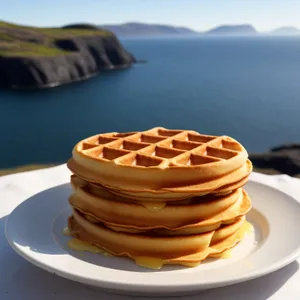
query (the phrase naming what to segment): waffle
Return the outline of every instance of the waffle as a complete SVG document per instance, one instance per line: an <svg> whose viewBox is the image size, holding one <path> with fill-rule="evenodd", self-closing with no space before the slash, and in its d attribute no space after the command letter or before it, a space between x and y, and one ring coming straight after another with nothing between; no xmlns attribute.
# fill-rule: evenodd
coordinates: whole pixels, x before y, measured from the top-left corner
<svg viewBox="0 0 300 300"><path fill-rule="evenodd" d="M68 220L68 226L73 237L69 242L71 249L101 253L105 251L113 255L130 257L140 265L148 267L153 264L160 267L165 264L181 264L194 267L207 257L219 257L239 242L251 227L244 217L251 208L251 201L248 195L242 188L247 181L252 169L247 152L240 143L228 136L209 136L189 130L171 130L159 127L141 132L99 134L80 141L73 149L72 155L67 164L73 173L71 177L72 193L68 199L72 209L72 214Z"/></svg>
<svg viewBox="0 0 300 300"><path fill-rule="evenodd" d="M211 181L201 183L196 185L192 185L184 187L168 188L161 189L157 190L131 190L117 189L113 187L105 186L113 193L131 199L148 202L149 201L159 202L164 201L164 202L175 201L188 198L195 196L202 196L208 194L221 194L230 192L235 189L242 187L247 181L249 176L252 171L252 164L248 159L245 164L240 168L229 174L224 175L224 176Z"/></svg>
<svg viewBox="0 0 300 300"><path fill-rule="evenodd" d="M191 234L209 231L204 228L208 227L217 228L221 226L223 222L229 221L245 214L250 209L251 204L247 194L242 189L238 189L231 193L221 196L210 195L199 197L195 197L182 201L172 202L160 207L155 211L144 205L144 202L133 201L129 201L129 199L116 196L105 189L97 189L96 191L86 182L84 186L82 181L78 181L76 177L72 176L71 181L73 189L73 193L69 199L71 206L85 215L87 219L94 223L101 222L108 226L117 226L119 231L127 231L132 228L135 232L140 232L145 230L162 229L166 229L164 234Z"/></svg>
<svg viewBox="0 0 300 300"><path fill-rule="evenodd" d="M68 161L68 167L85 181L88 181L96 187L98 186L107 188L114 194L131 199L148 202L162 202L176 201L196 196L200 196L208 194L224 194L241 187L246 183L252 170L252 165L249 160L240 168L229 174L211 181L200 183L200 184L183 187L169 188L165 188L156 190L142 189L122 189L100 184L95 181L86 170L82 170L75 165L73 160L72 159ZM81 172L77 172L79 168Z"/></svg>
<svg viewBox="0 0 300 300"><path fill-rule="evenodd" d="M117 256L128 256L135 260L140 257L149 257L159 259L165 264L172 263L180 264L186 262L199 262L211 254L221 253L225 250L232 247L243 238L243 228L246 222L244 217L240 217L233 223L229 225L221 227L217 230L195 235L174 237L155 236L145 234L138 235L114 231L101 224L94 224L85 219L82 214L74 210L72 215L69 219L69 227L73 235L81 240L105 250L110 253Z"/></svg>
<svg viewBox="0 0 300 300"><path fill-rule="evenodd" d="M145 190L154 191L168 189L174 189L181 192L192 186L194 190L201 191L197 186L209 182L219 182L211 187L214 189L240 181L249 175L249 162L246 166L248 154L242 145L232 138L227 136L210 136L187 130L169 130L161 127L157 127L146 131L126 133L111 133L99 134L80 141L73 149L73 157L69 160L68 165L72 172L89 181L101 184L117 191L123 190L136 192ZM238 176L229 176L240 169ZM227 176L227 180L222 180L223 176Z"/></svg>

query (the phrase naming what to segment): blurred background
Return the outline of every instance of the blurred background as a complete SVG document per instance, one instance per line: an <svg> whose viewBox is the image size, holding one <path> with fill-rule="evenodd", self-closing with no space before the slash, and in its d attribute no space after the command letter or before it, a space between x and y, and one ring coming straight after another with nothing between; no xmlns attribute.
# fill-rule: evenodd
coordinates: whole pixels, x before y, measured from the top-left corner
<svg viewBox="0 0 300 300"><path fill-rule="evenodd" d="M192 129L206 134L219 135L229 135L238 140L246 147L254 164L258 169L273 170L293 175L300 174L300 29L300 2L292 0L239 1L206 0L127 0L87 1L55 0L11 0L2 3L0 13L0 129L1 140L0 157L0 175L20 170L30 169L63 163L70 157L73 146L81 139L101 132L145 130L155 126L179 129Z"/></svg>

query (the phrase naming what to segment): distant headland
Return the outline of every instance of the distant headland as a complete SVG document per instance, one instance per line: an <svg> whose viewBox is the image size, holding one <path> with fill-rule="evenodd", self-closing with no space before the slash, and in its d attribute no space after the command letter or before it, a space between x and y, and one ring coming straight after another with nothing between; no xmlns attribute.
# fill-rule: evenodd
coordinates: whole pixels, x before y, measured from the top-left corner
<svg viewBox="0 0 300 300"><path fill-rule="evenodd" d="M300 34L300 30L298 28L290 26L283 26L285 27L281 27L276 29L272 31L273 34L280 35L298 35Z"/></svg>
<svg viewBox="0 0 300 300"><path fill-rule="evenodd" d="M100 28L111 31L118 36L148 36L171 35L178 35L197 34L199 33L189 28L183 27L178 27L169 25L153 24L140 23L134 22L129 23L110 25L99 25Z"/></svg>
<svg viewBox="0 0 300 300"><path fill-rule="evenodd" d="M185 27L181 27L169 25L155 24L151 24L135 22L128 22L130 23L114 24L109 24L97 25L102 29L108 30L112 32L116 35L120 37L133 37L156 36L165 36L169 35L173 36L194 35L200 35L207 36L211 35L216 36L218 35L223 36L228 35L226 36L233 35L250 36L262 34L265 35L293 35L300 34L300 30L294 27L288 26L282 27L271 31L265 32L259 32L252 24L221 25L206 31L198 31Z"/></svg>
<svg viewBox="0 0 300 300"><path fill-rule="evenodd" d="M92 25L79 24L68 26L61 28L42 28L25 26L4 22L0 22L0 86L10 88L46 88L74 82L88 78L104 70L127 67L136 62L134 56L125 50L115 35L111 32Z"/></svg>
<svg viewBox="0 0 300 300"><path fill-rule="evenodd" d="M258 31L252 25L248 24L244 24L240 25L226 25L218 26L206 32L205 33L205 34L218 35L253 35L258 33Z"/></svg>

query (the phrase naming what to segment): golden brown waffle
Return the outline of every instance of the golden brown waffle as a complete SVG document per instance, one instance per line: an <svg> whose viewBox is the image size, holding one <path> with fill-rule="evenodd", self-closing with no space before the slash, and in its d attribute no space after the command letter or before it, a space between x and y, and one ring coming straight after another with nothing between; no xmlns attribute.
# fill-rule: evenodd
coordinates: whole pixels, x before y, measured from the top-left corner
<svg viewBox="0 0 300 300"><path fill-rule="evenodd" d="M162 260L163 264L172 263L178 264L189 261L199 262L211 254L220 253L227 249L232 247L242 239L244 233L243 226L246 224L245 217L240 217L232 224L221 227L215 231L187 236L175 236L170 237L160 236L155 236L144 234L132 234L114 231L101 224L94 224L85 219L80 213L75 210L69 220L68 225L73 236L92 245L99 247L114 255L121 256L127 256L136 259L139 257L147 257L156 258Z"/></svg>
<svg viewBox="0 0 300 300"><path fill-rule="evenodd" d="M76 249L91 248L96 254L100 248L112 254L131 257L140 265L145 265L145 260L158 260L160 264L181 264L192 266L209 256L215 257L232 247L242 239L247 228L252 226L245 221L245 214L251 209L251 200L241 188L247 181L252 169L247 152L239 142L227 136L210 136L187 130L173 130L157 127L146 131L127 133L104 133L82 140L73 149L73 156L68 162L68 167L75 175L71 176L73 193L68 200L74 211L67 224L74 238L73 245ZM79 245L86 241L87 245Z"/></svg>
<svg viewBox="0 0 300 300"><path fill-rule="evenodd" d="M109 189L111 193L124 197L126 197L132 200L134 199L139 201L152 202L163 202L176 201L196 196L200 196L208 194L221 194L230 192L243 186L247 181L252 169L252 164L248 159L245 164L240 168L230 173L214 180L184 187L166 188L156 190L142 189L123 189L112 187L106 185L105 188ZM101 186L101 184L95 182L94 178L90 176L90 173L85 170L81 169L78 171L79 167L75 165L72 158L68 163L69 168L81 178L85 181L87 181L96 186Z"/></svg>
<svg viewBox="0 0 300 300"><path fill-rule="evenodd" d="M245 164L240 168L236 170L231 173L211 181L204 182L194 185L183 187L169 188L165 188L157 190L132 190L118 189L106 186L112 193L131 199L135 199L140 201L151 202L162 202L177 201L183 199L189 198L195 196L202 196L208 194L212 194L227 193L231 191L241 187L248 181L248 177L252 171L252 164L248 159Z"/></svg>
<svg viewBox="0 0 300 300"><path fill-rule="evenodd" d="M164 235L168 234L175 235L199 233L215 229L219 227L224 223L236 218L247 213L251 207L251 203L247 193L239 189L229 194L221 196L210 195L192 198L182 201L178 201L169 203L164 206L158 206L156 210L149 209L143 202L130 201L128 199L113 195L108 191L104 189L99 189L95 190L88 184L81 186L82 182L78 181L73 175L71 181L73 189L73 193L69 199L71 206L83 213L92 223L101 222L111 226L117 226L119 231L127 231L132 228L135 232L157 229L166 229L161 231Z"/></svg>
<svg viewBox="0 0 300 300"><path fill-rule="evenodd" d="M68 163L69 169L80 177L85 178L89 181L96 182L117 190L128 190L139 191L147 189L156 190L169 188L182 189L193 185L195 190L198 184L219 180L215 188L242 180L248 175L246 166L248 153L241 144L229 136L210 136L187 130L170 130L158 127L142 132L122 133L111 133L99 134L81 141L73 149L73 157ZM244 171L233 179L229 175L244 167ZM223 181L219 179L225 176L233 181Z"/></svg>

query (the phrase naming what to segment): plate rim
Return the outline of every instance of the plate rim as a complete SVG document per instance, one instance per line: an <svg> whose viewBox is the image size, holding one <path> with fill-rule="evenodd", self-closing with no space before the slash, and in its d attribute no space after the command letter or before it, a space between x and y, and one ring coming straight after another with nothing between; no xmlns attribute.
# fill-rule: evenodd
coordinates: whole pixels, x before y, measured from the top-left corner
<svg viewBox="0 0 300 300"><path fill-rule="evenodd" d="M27 261L44 270L70 280L85 284L92 286L120 291L140 292L143 290L148 293L148 290L156 289L156 292L160 292L165 293L177 291L179 292L189 290L191 291L222 287L239 283L261 277L276 271L286 266L296 260L300 257L300 245L290 254L271 264L240 276L216 281L206 282L189 282L178 285L172 285L168 283L160 282L152 283L150 282L146 284L139 282L128 282L112 281L104 278L92 278L86 275L78 275L56 267L42 260L38 260L25 252L15 243L9 238L9 223L15 210L16 210L29 199L50 189L52 189L69 183L65 183L56 185L48 189L45 189L27 198L14 208L8 216L5 222L5 236L8 243L13 250ZM300 201L289 194L273 186L251 178L248 182L257 185L273 190L273 192L278 193L299 205L300 209ZM70 255L66 251L65 255Z"/></svg>

